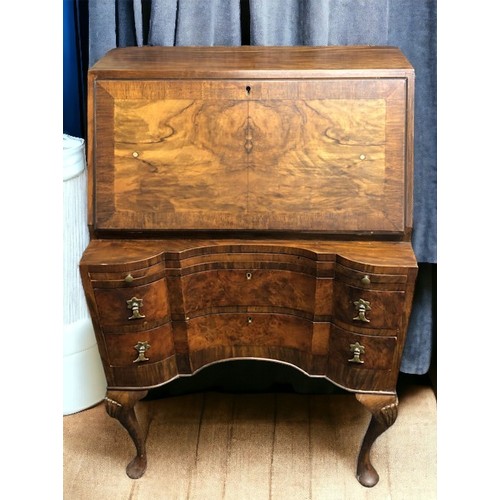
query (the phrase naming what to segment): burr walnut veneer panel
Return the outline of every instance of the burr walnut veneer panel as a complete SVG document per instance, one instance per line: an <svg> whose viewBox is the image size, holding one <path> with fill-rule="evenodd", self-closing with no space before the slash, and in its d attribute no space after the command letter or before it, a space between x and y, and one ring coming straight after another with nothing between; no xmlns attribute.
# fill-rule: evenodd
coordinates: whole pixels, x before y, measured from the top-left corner
<svg viewBox="0 0 500 500"><path fill-rule="evenodd" d="M179 229L295 230L404 233L405 227L405 136L407 79L362 80L348 79L325 81L224 81L220 82L178 81L98 81L95 89L96 103L103 115L97 122L96 229L172 230Z"/></svg>

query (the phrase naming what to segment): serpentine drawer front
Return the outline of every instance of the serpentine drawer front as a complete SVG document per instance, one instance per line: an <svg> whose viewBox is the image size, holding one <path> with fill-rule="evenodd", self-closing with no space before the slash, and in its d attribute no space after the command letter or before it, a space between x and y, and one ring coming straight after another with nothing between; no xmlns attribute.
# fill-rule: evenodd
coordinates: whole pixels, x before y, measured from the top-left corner
<svg viewBox="0 0 500 500"><path fill-rule="evenodd" d="M356 476L364 486L374 486L379 478L369 459L372 442L395 421L397 414L396 386L413 297L417 266L411 245L413 170L413 68L396 47L143 47L112 50L89 70L88 217L91 240L80 262L82 280L108 384L106 411L122 423L136 446L137 455L127 467L129 477L138 478L147 470L145 439L135 417L134 404L151 389L224 360L247 358L290 364L309 376L322 377L353 394L374 415L359 454Z"/></svg>
<svg viewBox="0 0 500 500"><path fill-rule="evenodd" d="M315 284L315 276L297 272L277 269L273 270L255 269L248 266L243 269L204 271L191 274L182 278L182 286L186 303L186 313L190 316L203 314L217 309L231 307L268 307L282 310L286 309L295 314L312 316L314 312Z"/></svg>

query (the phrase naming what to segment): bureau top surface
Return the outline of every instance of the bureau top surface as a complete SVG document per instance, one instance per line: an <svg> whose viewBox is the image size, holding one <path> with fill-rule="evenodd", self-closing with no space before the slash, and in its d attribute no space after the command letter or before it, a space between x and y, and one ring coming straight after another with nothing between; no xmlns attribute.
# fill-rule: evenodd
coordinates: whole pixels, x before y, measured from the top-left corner
<svg viewBox="0 0 500 500"><path fill-rule="evenodd" d="M387 46L285 46L191 47L147 47L116 48L110 51L91 68L90 74L106 78L136 77L165 78L217 78L222 77L239 78L279 77L299 78L303 76L313 76L317 78L363 74L383 74L387 76L403 76L414 71L412 66L398 48Z"/></svg>
<svg viewBox="0 0 500 500"><path fill-rule="evenodd" d="M306 257L316 260L335 261L339 257L362 262L368 265L387 267L401 266L408 268L417 268L417 262L410 242L354 241L299 239L292 240L274 239L216 239L172 238L173 239L151 240L96 239L91 241L84 253L82 263L92 266L113 265L151 260L157 262L166 258L181 259L196 256L225 253L230 254L238 253L256 256L260 254L293 255Z"/></svg>

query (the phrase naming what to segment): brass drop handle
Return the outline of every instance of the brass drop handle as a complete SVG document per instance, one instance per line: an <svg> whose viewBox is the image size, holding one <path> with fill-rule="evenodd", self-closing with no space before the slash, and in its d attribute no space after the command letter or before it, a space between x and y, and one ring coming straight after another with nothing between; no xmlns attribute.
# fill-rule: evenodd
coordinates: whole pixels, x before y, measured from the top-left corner
<svg viewBox="0 0 500 500"><path fill-rule="evenodd" d="M354 305L358 314L357 316L353 318L353 321L360 321L369 323L371 321L366 317L366 313L371 310L370 303L370 302L360 298L359 300L353 302Z"/></svg>
<svg viewBox="0 0 500 500"><path fill-rule="evenodd" d="M150 359L144 356L147 350L151 347L149 343L146 341L139 341L134 347L138 352L138 357L133 361L134 363L138 362L147 361Z"/></svg>
<svg viewBox="0 0 500 500"><path fill-rule="evenodd" d="M250 324L248 325L252 324L253 320L254 319L250 316L248 317L247 318L247 324Z"/></svg>
<svg viewBox="0 0 500 500"><path fill-rule="evenodd" d="M348 362L360 364L364 364L364 361L360 359L360 355L365 353L365 347L360 344L357 342L353 344L350 344L350 350L353 354L353 357L350 359L348 359Z"/></svg>
<svg viewBox="0 0 500 500"><path fill-rule="evenodd" d="M364 285L368 285L372 282L371 281L368 275L366 275L361 279L361 283Z"/></svg>
<svg viewBox="0 0 500 500"><path fill-rule="evenodd" d="M134 277L129 273L124 279L124 281L128 284L133 282L134 281Z"/></svg>
<svg viewBox="0 0 500 500"><path fill-rule="evenodd" d="M251 280L253 276L251 272L247 272L246 274L246 278L247 280Z"/></svg>
<svg viewBox="0 0 500 500"><path fill-rule="evenodd" d="M139 308L143 306L143 299L138 298L134 296L132 299L126 301L127 303L127 307L132 310L132 316L128 318L129 320L146 318L145 317L145 316L140 313Z"/></svg>

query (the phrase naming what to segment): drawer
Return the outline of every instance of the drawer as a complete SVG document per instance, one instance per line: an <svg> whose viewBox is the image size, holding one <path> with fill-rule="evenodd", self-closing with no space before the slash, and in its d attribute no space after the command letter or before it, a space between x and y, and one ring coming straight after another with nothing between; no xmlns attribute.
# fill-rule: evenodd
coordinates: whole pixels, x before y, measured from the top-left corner
<svg viewBox="0 0 500 500"><path fill-rule="evenodd" d="M171 322L154 329L135 333L119 334L104 334L104 338L108 359L109 366L137 366L154 363L166 359L174 354L174 346L172 328Z"/></svg>
<svg viewBox="0 0 500 500"><path fill-rule="evenodd" d="M256 348L256 354L259 347L284 347L296 349L307 352L311 351L313 328L313 322L300 317L284 314L267 314L263 313L245 314L237 313L233 314L213 314L189 319L187 328L189 348L191 352L217 347L251 346Z"/></svg>
<svg viewBox="0 0 500 500"><path fill-rule="evenodd" d="M100 324L103 332L114 333L129 331L140 331L156 327L170 319L170 311L167 296L167 286L165 278L146 285L130 287L110 288L95 288L94 293Z"/></svg>
<svg viewBox="0 0 500 500"><path fill-rule="evenodd" d="M358 270L347 267L337 263L335 267L335 280L341 282L363 289L388 290L405 290L407 278L406 274L385 274L372 272L369 265L365 270Z"/></svg>
<svg viewBox="0 0 500 500"><path fill-rule="evenodd" d="M333 326L330 344L330 356L333 361L348 367L353 367L367 369L377 369L386 370L391 369L393 362L397 340L397 337L377 337L365 335L353 332L349 332L337 327ZM358 357L354 351L357 344L360 344L359 362L357 362Z"/></svg>
<svg viewBox="0 0 500 500"><path fill-rule="evenodd" d="M164 275L164 262L159 263L151 266L135 269L128 265L122 270L110 272L111 271L101 272L90 272L89 275L95 289L96 288L104 288L131 287L146 284L161 279Z"/></svg>
<svg viewBox="0 0 500 500"><path fill-rule="evenodd" d="M285 270L271 269L221 269L193 273L182 277L182 286L185 303L186 313L192 317L202 313L212 311L216 308L233 307L243 307L247 306L285 308L312 314L314 310L316 283L316 278L308 274Z"/></svg>
<svg viewBox="0 0 500 500"><path fill-rule="evenodd" d="M397 330L400 326L401 320L403 316L405 293L401 291L368 290L349 285L342 282L334 282L333 314L334 320L353 326L363 328Z"/></svg>
<svg viewBox="0 0 500 500"><path fill-rule="evenodd" d="M330 340L330 351L328 363L328 376L337 383L346 388L364 390L391 390L392 379L397 379L397 371L394 364L397 351L397 337L368 336L359 333L351 332L332 326ZM394 378L388 375L391 370L396 372Z"/></svg>

